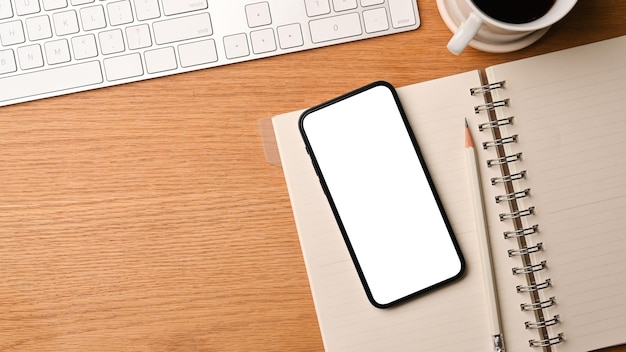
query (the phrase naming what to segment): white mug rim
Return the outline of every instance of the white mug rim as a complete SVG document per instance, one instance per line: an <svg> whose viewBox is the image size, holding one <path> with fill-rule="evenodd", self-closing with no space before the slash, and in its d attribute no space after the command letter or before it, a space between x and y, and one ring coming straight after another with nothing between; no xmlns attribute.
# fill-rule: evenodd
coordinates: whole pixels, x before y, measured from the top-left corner
<svg viewBox="0 0 626 352"><path fill-rule="evenodd" d="M489 16L474 4L473 0L466 0L471 10L480 17L483 21L492 25L506 30L515 31L533 31L548 27L557 22L570 12L577 2L577 0L555 0L555 3L549 11L541 17L530 22L518 24L501 21ZM556 8L557 3L558 3L565 3Z"/></svg>

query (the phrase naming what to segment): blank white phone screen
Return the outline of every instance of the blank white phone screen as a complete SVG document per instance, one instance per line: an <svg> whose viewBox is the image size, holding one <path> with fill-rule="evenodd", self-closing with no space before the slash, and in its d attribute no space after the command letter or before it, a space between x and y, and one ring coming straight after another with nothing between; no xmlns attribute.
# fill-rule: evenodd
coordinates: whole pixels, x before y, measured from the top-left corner
<svg viewBox="0 0 626 352"><path fill-rule="evenodd" d="M371 88L304 115L301 121L301 129L309 145L311 154L318 166L321 180L325 183L330 200L334 205L357 264L360 269L364 286L372 303L377 306L388 306L396 301L460 275L463 264L434 196L402 117L390 88L383 85L376 85Z"/></svg>

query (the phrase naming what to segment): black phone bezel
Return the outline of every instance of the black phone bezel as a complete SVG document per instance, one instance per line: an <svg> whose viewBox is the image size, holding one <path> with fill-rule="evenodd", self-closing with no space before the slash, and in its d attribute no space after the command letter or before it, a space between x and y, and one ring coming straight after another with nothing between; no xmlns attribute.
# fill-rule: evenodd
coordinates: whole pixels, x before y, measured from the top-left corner
<svg viewBox="0 0 626 352"><path fill-rule="evenodd" d="M435 289L461 278L465 272L465 261L444 208L422 154L417 141L401 103L398 95L395 89L389 82L383 81L376 81L326 102L308 109L303 112L298 121L298 127L304 142L306 150L311 159L314 168L320 183L331 208L360 280L365 290L367 297L371 304L378 308L388 308ZM432 193L451 239L460 263L460 271L455 275L430 286L388 303L380 303L375 300L372 294L355 252L351 244L349 235L347 233L343 224L339 213L335 204L308 138L304 126L304 120L312 113L342 101L378 86L383 86L390 90L403 121L405 128L413 146Z"/></svg>

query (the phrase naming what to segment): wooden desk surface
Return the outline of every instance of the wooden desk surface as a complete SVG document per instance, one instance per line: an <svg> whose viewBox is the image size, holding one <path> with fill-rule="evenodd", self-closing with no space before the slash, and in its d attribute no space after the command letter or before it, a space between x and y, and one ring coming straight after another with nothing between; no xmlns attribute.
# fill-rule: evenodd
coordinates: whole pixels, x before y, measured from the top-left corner
<svg viewBox="0 0 626 352"><path fill-rule="evenodd" d="M0 108L0 351L323 351L323 347L281 168L266 164L257 123L259 119L313 105L375 80L386 79L397 87L494 64L626 34L626 3L620 0L581 1L574 11L532 47L510 54L486 54L469 48L459 58L448 53L445 47L450 34L440 18L434 1L419 1L422 25L417 31L110 88Z"/></svg>

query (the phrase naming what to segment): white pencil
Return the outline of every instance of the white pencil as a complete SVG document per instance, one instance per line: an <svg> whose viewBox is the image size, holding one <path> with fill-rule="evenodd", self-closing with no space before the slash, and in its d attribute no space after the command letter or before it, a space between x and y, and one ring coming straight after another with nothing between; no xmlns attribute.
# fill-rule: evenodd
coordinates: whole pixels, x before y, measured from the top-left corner
<svg viewBox="0 0 626 352"><path fill-rule="evenodd" d="M473 207L481 257L482 269L487 297L488 315L494 351L499 352L504 352L504 343L500 320L497 291L495 285L495 281L485 214L484 204L477 160L474 146L469 127L466 118L465 123L465 141L467 166L473 201Z"/></svg>

